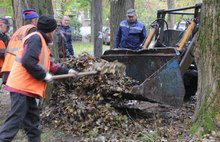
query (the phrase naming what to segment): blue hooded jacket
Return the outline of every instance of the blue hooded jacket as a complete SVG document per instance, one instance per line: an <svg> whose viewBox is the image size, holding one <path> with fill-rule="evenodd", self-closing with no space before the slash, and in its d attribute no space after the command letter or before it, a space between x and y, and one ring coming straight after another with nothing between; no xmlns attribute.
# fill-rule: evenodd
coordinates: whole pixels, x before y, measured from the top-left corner
<svg viewBox="0 0 220 142"><path fill-rule="evenodd" d="M146 29L143 23L137 20L137 21L133 23L130 23L126 20L122 20L120 24L120 27L116 35L115 41L114 44L114 48L126 48L134 50L136 50L140 49L140 46L146 37L147 35Z"/></svg>
<svg viewBox="0 0 220 142"><path fill-rule="evenodd" d="M60 37L61 37L61 33L63 33L65 37L65 47L67 48L66 51L66 55L67 59L70 55L74 55L74 51L72 45L71 30L72 29L68 26L66 27L59 25L58 25L57 29L56 34L58 37L58 40L59 39L63 39L61 38L59 38Z"/></svg>

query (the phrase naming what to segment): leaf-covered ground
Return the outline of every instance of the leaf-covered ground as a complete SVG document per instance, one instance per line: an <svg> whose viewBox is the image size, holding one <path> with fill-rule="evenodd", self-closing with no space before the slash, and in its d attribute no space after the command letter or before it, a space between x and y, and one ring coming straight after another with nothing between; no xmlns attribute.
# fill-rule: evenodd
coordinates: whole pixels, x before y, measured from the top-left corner
<svg viewBox="0 0 220 142"><path fill-rule="evenodd" d="M133 101L124 99L121 95L125 92L127 93L135 85L140 83L124 75L124 68L117 63L109 63L95 58L85 53L81 55L76 59L71 59L61 64L64 66L75 69L80 72L94 70L94 67L105 73L75 78L56 80L52 83L53 87L49 101L46 105L43 100L41 118L42 116L42 126L43 130L42 137L42 142L52 142L56 141L65 142L93 141L101 142L108 141L117 142L133 141L137 142L141 141L158 142L168 142L172 141L179 142L191 142L196 141L200 142L215 141L219 141L220 133L216 131L202 137L194 135L192 138L190 130L192 127L192 117L195 109L196 101L196 97L194 96L187 102L184 103L182 107L176 108L169 106L155 103L140 101ZM0 96L0 123L2 124L8 113L10 106L10 97L5 91ZM25 142L25 136L21 130L16 137L14 142Z"/></svg>
<svg viewBox="0 0 220 142"><path fill-rule="evenodd" d="M52 126L56 129L61 130L70 135L80 136L83 139L88 139L94 141L189 141L192 139L190 135L190 129L192 125L191 119L194 111L196 102L195 97L187 102L180 108L175 108L170 106L154 103L139 101L135 101L127 100L122 97L122 94L130 91L134 85L138 85L138 82L126 76L124 72L123 68L118 68L114 66L115 63L108 63L102 60L97 60L88 54L84 53L76 59L71 59L62 64L64 66L75 69L80 72L94 70L94 63L96 69L101 67L101 72L108 70L107 73L89 76L81 77L77 79L72 78L60 80L54 82L54 87L50 101L46 108L42 113L44 125ZM108 74L109 70L114 73ZM200 138L193 137L194 140Z"/></svg>

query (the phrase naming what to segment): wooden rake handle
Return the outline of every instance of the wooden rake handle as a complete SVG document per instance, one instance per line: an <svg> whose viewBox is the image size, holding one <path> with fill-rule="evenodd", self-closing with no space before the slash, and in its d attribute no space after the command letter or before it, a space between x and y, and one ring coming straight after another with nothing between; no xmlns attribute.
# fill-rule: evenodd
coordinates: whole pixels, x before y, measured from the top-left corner
<svg viewBox="0 0 220 142"><path fill-rule="evenodd" d="M53 76L52 79L60 79L73 77L74 78L83 76L88 75L93 75L98 73L98 71L90 71L86 72L82 72L78 73L78 76L77 76L74 74L70 74L56 75Z"/></svg>

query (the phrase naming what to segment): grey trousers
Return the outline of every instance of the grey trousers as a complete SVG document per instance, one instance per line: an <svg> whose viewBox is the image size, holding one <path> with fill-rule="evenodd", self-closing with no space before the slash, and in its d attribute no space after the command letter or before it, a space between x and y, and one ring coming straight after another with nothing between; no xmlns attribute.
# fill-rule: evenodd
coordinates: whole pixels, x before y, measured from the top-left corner
<svg viewBox="0 0 220 142"><path fill-rule="evenodd" d="M10 92L11 100L11 109L10 113L2 127L0 129L0 142L11 142L12 140L16 135L19 130L19 129L24 128L26 134L29 142L39 142L41 141L40 134L41 136L41 131L38 126L39 126L40 122L40 116L39 109L36 102L35 98L29 97L18 93Z"/></svg>

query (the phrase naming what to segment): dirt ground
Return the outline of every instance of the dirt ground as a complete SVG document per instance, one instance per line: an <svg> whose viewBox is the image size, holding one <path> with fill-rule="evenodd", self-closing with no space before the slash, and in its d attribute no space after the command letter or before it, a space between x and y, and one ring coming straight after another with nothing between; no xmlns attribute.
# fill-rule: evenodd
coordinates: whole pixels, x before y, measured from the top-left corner
<svg viewBox="0 0 220 142"><path fill-rule="evenodd" d="M59 131L45 127L46 128L43 128L42 138L42 142L74 142L87 141L91 141L88 139L83 139L80 137L70 135L66 135L66 134L60 131ZM1 91L0 94L0 124L1 126L4 122L4 121L7 116L10 109L10 96L8 92L5 92ZM194 140L199 142L211 142L220 141L219 136L220 138L220 132L217 139L213 135L209 135L208 138L200 138L190 139L186 141L190 142L194 142ZM16 135L16 138L12 141L15 142L27 142L27 140L25 137L24 133L22 131L18 131L20 132ZM183 124L178 123L180 124L172 127L177 127L178 129L175 130L177 130L179 129L180 126L177 126L180 125L181 125L181 128ZM182 142L184 140L177 140L179 139L175 140L178 142ZM100 138L99 142L103 142L105 141L101 140L103 138ZM166 139L165 142L167 142ZM151 140L150 142L152 142Z"/></svg>
<svg viewBox="0 0 220 142"><path fill-rule="evenodd" d="M6 117L10 108L10 96L8 92L0 91L0 123L2 123L2 122Z"/></svg>

